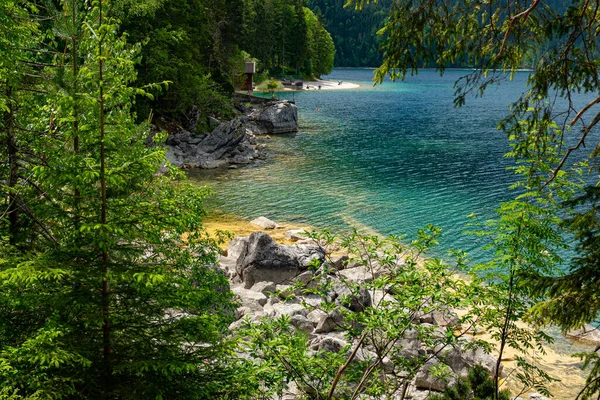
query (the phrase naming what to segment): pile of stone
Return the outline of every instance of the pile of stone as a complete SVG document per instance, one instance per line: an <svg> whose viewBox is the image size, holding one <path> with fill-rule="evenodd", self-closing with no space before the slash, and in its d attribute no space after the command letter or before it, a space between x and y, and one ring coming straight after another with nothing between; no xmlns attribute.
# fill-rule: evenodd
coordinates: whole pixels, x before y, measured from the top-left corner
<svg viewBox="0 0 600 400"><path fill-rule="evenodd" d="M192 123L181 125L167 124L162 128L155 127L154 131L151 136L164 129L168 132L166 158L174 165L184 168L205 168L205 169L248 164L254 160L266 158L264 146L256 136L263 135L298 131L298 115L296 105L288 101L278 101L265 103L252 108L244 108L246 114L232 120L223 123L211 117L210 124L214 129L208 132L198 134L194 131L198 123Z"/></svg>
<svg viewBox="0 0 600 400"><path fill-rule="evenodd" d="M349 285L356 284L360 285L377 278L384 272L376 267L368 269L360 264L348 264L348 257L340 257L329 262L335 266L328 277L331 281L332 292L328 294L339 306L328 313L319 308L321 297L314 295L306 295L296 289L296 281L306 285L311 285L314 274L308 267L312 260L324 261L326 256L323 247L304 238L305 233L289 231L289 237L295 237L300 241L293 245L279 245L266 233L256 232L247 237L238 237L231 241L226 255L221 258L221 267L229 277L233 291L239 298L240 306L237 312L238 320L231 325L231 329L239 329L244 320L259 321L264 318L276 318L287 314L294 328L306 333L311 351L338 351L343 348L353 348L357 343L349 343L344 330L344 315L350 312L360 312L375 303L379 304L382 299L394 301L390 295L382 291L360 289L356 291L349 290ZM469 368L479 364L493 374L498 360L480 349L468 349L460 345L439 349L428 349L414 330L397 342L403 356L410 357L436 352L436 356L431 358L413 379L406 399L426 399L431 392L443 391L447 384L453 384L459 376L466 376ZM431 330L432 334L443 338L447 327L457 326L458 318L452 310L433 312L419 316L419 323ZM450 367L451 372L446 381L436 379L430 371L441 362ZM376 354L366 346L362 346L356 356L357 360L376 359ZM382 362L385 373L393 374L396 367L389 358L385 357ZM286 398L293 399L295 395L292 388Z"/></svg>

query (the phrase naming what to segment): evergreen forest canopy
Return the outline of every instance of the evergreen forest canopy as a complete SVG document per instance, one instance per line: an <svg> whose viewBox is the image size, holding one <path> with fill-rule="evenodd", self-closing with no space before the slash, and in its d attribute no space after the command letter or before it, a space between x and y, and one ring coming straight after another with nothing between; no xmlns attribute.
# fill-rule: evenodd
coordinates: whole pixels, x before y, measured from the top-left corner
<svg viewBox="0 0 600 400"><path fill-rule="evenodd" d="M466 255L456 251L454 267L470 271L471 281L459 280L443 260L421 257L437 242L440 230L432 226L420 231L415 242L355 234L338 241L328 232L312 234L317 243L337 243L362 267L380 266L382 275L360 284L342 281L342 297L331 296L332 278L339 276L334 259L315 260L308 269L310 279L276 295L285 301L299 292L320 298L319 310L345 329L349 344L317 350L309 347L306 334L287 317L246 323L241 331L230 331L238 307L225 276L215 267L220 250L202 228L204 189L187 185L174 168L157 175L166 158L162 146L148 146L150 108L164 117L179 117L192 106L224 112L241 62L256 56L264 69L286 73L325 73L333 66L333 42L317 16L298 1L131 0L55 1L0 0L0 177L3 211L0 221L0 399L251 399L280 397L293 381L298 395L318 399L405 396L410 383L425 372L443 380L450 372L442 351L478 345L499 355L491 374L476 368L439 396L446 398L508 399L500 378L500 361L508 346L518 350L516 377L524 387L547 393L545 384L553 379L522 355L542 349L549 336L517 324L524 319L569 329L595 320L599 310L600 218L597 133L599 97L585 105L577 104L577 94L600 92L597 42L600 26L598 1L574 1L561 12L540 1L491 4L486 1L391 1L382 44L386 54L376 76L400 78L423 65L434 65L441 70L463 59L480 69L457 83L457 105L518 68L528 59L537 59L528 90L500 125L512 142L520 196L500 206L497 220L482 223L477 234L488 238L496 256L485 265L469 267ZM581 356L591 368L580 398L597 397L600 390L600 358L596 350ZM420 319L436 312L444 314L456 307L468 312L441 331ZM466 341L463 336L473 327L491 333L497 345ZM576 257L562 260L566 232L575 239ZM416 337L427 350L406 354L403 342ZM364 290L384 295L365 308ZM554 109L556 96L564 98L569 107ZM361 9L363 1L349 2Z"/></svg>
<svg viewBox="0 0 600 400"><path fill-rule="evenodd" d="M169 120L183 118L193 105L206 115L228 115L232 108L231 99L234 88L240 88L244 80L244 61L257 61L258 80L269 76L293 74L312 78L329 73L333 67L334 47L331 37L319 19L308 9L304 7L302 0L187 0L183 1L167 0L115 0L108 6L107 13L120 21L120 31L126 33L126 39L131 44L142 44L135 85L142 87L168 81L161 88L155 87L149 89L154 98L139 97L135 106L139 120L145 120L151 112Z"/></svg>
<svg viewBox="0 0 600 400"><path fill-rule="evenodd" d="M387 18L391 4L391 0L384 0L368 4L359 12L352 7L345 7L346 0L308 0L308 6L318 16L322 16L327 29L331 34L335 45L335 67L375 67L380 66L384 56L379 49L384 38L376 33L383 27Z"/></svg>
<svg viewBox="0 0 600 400"><path fill-rule="evenodd" d="M378 31L386 24L391 6L394 1L388 0L370 1L362 4L359 13L353 2L345 0L308 0L308 6L318 16L323 18L327 30L331 33L335 46L335 67L376 67L382 64L384 53L381 46L385 39L385 35ZM569 3L567 0L548 0L543 3L550 8L560 13L564 12ZM524 59L521 68L531 68L537 60L539 51ZM457 59L447 67L477 67L464 60ZM434 65L421 65L425 67L434 67Z"/></svg>

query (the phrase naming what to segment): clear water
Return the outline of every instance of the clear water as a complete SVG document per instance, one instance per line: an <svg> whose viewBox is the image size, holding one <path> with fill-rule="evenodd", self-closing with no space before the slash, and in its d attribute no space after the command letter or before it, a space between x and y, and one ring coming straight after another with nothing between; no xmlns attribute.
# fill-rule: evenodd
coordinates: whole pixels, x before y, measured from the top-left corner
<svg viewBox="0 0 600 400"><path fill-rule="evenodd" d="M371 69L338 69L325 78L358 83L362 86L357 90L281 92L279 98L294 99L299 109L300 133L274 136L267 143L271 155L266 162L236 170L190 171L190 178L212 187L215 194L209 201L209 207L248 218L265 216L276 221L288 221L342 232L354 227L384 234L404 234L412 238L418 229L432 223L444 229L441 249L464 249L478 259L481 245L473 236L464 234L469 214L474 213L483 219L491 218L500 201L510 198L508 187L514 177L505 169L512 162L502 156L510 149L504 134L496 130L497 123L508 111L508 107L525 88L527 73L519 73L513 81L489 89L485 97L470 99L464 107L457 109L453 106L454 82L467 71L448 71L442 78L433 71L425 71L402 82L389 82L373 87Z"/></svg>
<svg viewBox="0 0 600 400"><path fill-rule="evenodd" d="M371 69L338 69L325 79L358 83L362 86L356 90L281 92L279 98L295 100L299 110L300 130L297 134L276 135L266 142L271 156L267 161L235 170L226 169L189 171L190 179L212 187L214 193L207 207L248 218L264 216L279 222L290 222L343 232L353 227L381 234L406 234L408 238L414 237L418 229L430 224L442 227L444 232L437 256L450 249L462 249L469 252L472 262L483 261L487 256L479 239L466 233L469 214L474 213L482 220L493 218L499 203L512 197L508 187L516 179L507 169L513 161L502 156L510 149L505 135L496 129L498 122L509 112L509 107L526 89L527 72L518 73L513 80L488 89L484 98L472 98L459 110L453 106L454 82L468 71L449 71L442 77L433 71L423 71L403 82L389 82L373 87ZM571 354L587 348L567 341L555 330L551 331L558 341L551 347L559 354Z"/></svg>

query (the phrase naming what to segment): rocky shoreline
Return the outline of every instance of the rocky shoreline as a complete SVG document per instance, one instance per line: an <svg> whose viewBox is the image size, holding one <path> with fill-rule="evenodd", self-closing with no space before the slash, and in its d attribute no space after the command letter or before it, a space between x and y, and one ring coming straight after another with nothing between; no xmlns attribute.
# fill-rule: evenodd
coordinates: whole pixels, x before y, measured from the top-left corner
<svg viewBox="0 0 600 400"><path fill-rule="evenodd" d="M303 230L286 230L285 237L290 245L277 244L265 231L273 232L286 229L264 217L250 222L261 230L244 237L232 238L228 248L220 258L220 267L229 279L232 291L238 296L240 305L237 311L237 320L229 327L234 331L249 322L258 323L263 320L287 316L295 330L305 332L311 352L338 351L344 348L351 349L360 345L356 338L350 341L343 327L347 313L360 312L386 299L387 293L374 290L350 291L349 287L361 286L387 273L383 270L376 270L348 261L348 257L313 239L309 239ZM491 373L495 372L497 358L481 349L463 345L445 348L442 353L437 349L428 347L423 339L410 334L401 340L402 354L408 357L429 354L434 355L412 380L408 388L406 399L427 399L432 393L441 392L450 383L455 382L458 377L465 376L469 368L479 365ZM307 267L314 258L333 267L328 275L332 290L330 294L333 299L350 299L346 302L336 300L337 308L328 312L321 309L319 296L306 294L297 287L310 286L315 278L317 272ZM436 311L418 316L418 323L434 335L445 335L448 329L461 329L458 316L453 310ZM451 368L449 378L446 382L436 378L432 373L441 363ZM375 352L367 346L361 346L357 360L376 359ZM298 398L299 391L292 384L283 398L290 400ZM396 372L390 359L383 359L382 362L386 372L390 377ZM525 399L547 399L537 393L530 393Z"/></svg>
<svg viewBox="0 0 600 400"><path fill-rule="evenodd" d="M213 118L210 120L214 130L198 134L194 132L197 124L198 117L193 115L189 118L192 122L186 126L174 124L162 127L154 127L152 134L166 131L168 136L165 144L167 148L166 158L170 163L183 169L194 168L210 169L234 165L245 165L250 163L254 160L265 159L266 155L264 142L270 134L278 134L298 131L298 113L296 105L290 101L266 101L246 106L240 102L236 105L242 115L229 121L221 122Z"/></svg>

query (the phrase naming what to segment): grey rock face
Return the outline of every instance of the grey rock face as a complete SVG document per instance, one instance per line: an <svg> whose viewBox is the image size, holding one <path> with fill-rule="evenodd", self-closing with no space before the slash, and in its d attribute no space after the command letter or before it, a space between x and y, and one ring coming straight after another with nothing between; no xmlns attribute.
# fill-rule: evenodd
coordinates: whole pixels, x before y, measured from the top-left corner
<svg viewBox="0 0 600 400"><path fill-rule="evenodd" d="M356 266L358 267L349 268L341 270L339 274L347 280L358 283L370 282L382 275L382 268L376 268L370 269L365 266Z"/></svg>
<svg viewBox="0 0 600 400"><path fill-rule="evenodd" d="M265 295L269 295L270 293L274 293L276 289L276 287L275 283L263 281L264 282L258 282L251 287L251 290L258 292L259 292Z"/></svg>
<svg viewBox="0 0 600 400"><path fill-rule="evenodd" d="M288 101L281 101L279 102L270 102L259 108L251 112L248 117L251 122L253 122L256 127L254 134L272 134L292 132L298 131L298 114L296 105Z"/></svg>
<svg viewBox="0 0 600 400"><path fill-rule="evenodd" d="M435 310L431 312L423 315L419 317L420 323L427 323L444 327L449 326L457 326L459 319L457 315L454 311L450 310Z"/></svg>
<svg viewBox="0 0 600 400"><path fill-rule="evenodd" d="M301 314L295 314L291 319L291 324L299 330L308 334L312 333L314 329L313 323L309 321L306 316L305 316Z"/></svg>
<svg viewBox="0 0 600 400"><path fill-rule="evenodd" d="M433 360L430 360L420 369L415 378L415 386L419 389L431 390L436 391L443 391L447 385L453 385L456 381L456 375L451 371L449 371L449 376L445 379L446 380L434 377L430 370L434 366L439 363Z"/></svg>
<svg viewBox="0 0 600 400"><path fill-rule="evenodd" d="M336 302L354 312L360 312L372 305L372 300L370 294L366 289L359 287L360 288L349 287L348 285L341 283L337 283L333 285L333 290L337 295Z"/></svg>
<svg viewBox="0 0 600 400"><path fill-rule="evenodd" d="M318 343L318 349L331 352L339 352L343 348L348 345L347 341L337 338L326 336Z"/></svg>
<svg viewBox="0 0 600 400"><path fill-rule="evenodd" d="M251 143L252 135L246 126L248 118L242 117L221 124L209 134L195 135L189 131L181 129L175 133L171 132L166 143L168 147L167 154L167 159L175 165L181 166L207 168L215 168L230 163L247 163L258 155L258 152Z"/></svg>
<svg viewBox="0 0 600 400"><path fill-rule="evenodd" d="M267 297L262 293L251 290L241 288L240 286L232 288L233 293L239 297L243 306L247 307L251 309L256 309L262 312L262 308L267 302Z"/></svg>
<svg viewBox="0 0 600 400"><path fill-rule="evenodd" d="M280 317L286 315L293 317L297 315L300 315L304 317L308 314L308 310L305 309L301 304L295 303L288 303L281 302L273 304L268 304L264 307L264 311L267 315L275 317Z"/></svg>
<svg viewBox="0 0 600 400"><path fill-rule="evenodd" d="M481 349L479 348L475 350L471 349L463 349L459 347L451 347L440 353L440 357L444 359L447 364L452 368L452 370L463 376L468 375L468 369L476 365L480 365L492 375L495 375L497 358L494 356L486 353ZM500 363L500 374L502 374L503 367Z"/></svg>
<svg viewBox="0 0 600 400"><path fill-rule="evenodd" d="M322 333L329 332L342 329L344 321L343 315L336 309L335 309L327 313L320 314L315 329L315 333ZM307 317L312 320L311 318L312 316Z"/></svg>
<svg viewBox="0 0 600 400"><path fill-rule="evenodd" d="M298 130L298 118L296 105L287 101L280 102L270 102L248 111L251 114L221 123L213 118L209 119L209 126L214 128L211 132L198 135L192 134L201 115L198 109L193 109L186 117L183 127L178 127L169 132L169 136L166 142L167 148L167 159L173 164L181 167L194 168L216 168L231 164L247 164L256 158L264 158L259 151L255 134L294 132Z"/></svg>
<svg viewBox="0 0 600 400"><path fill-rule="evenodd" d="M251 288L256 282L265 281L280 283L289 282L303 270L307 267L309 262L314 258L323 259L325 254L316 246L289 246L279 245L267 234L260 232L256 232L251 234L245 247L239 256L236 265L236 271L243 281L245 288Z"/></svg>

